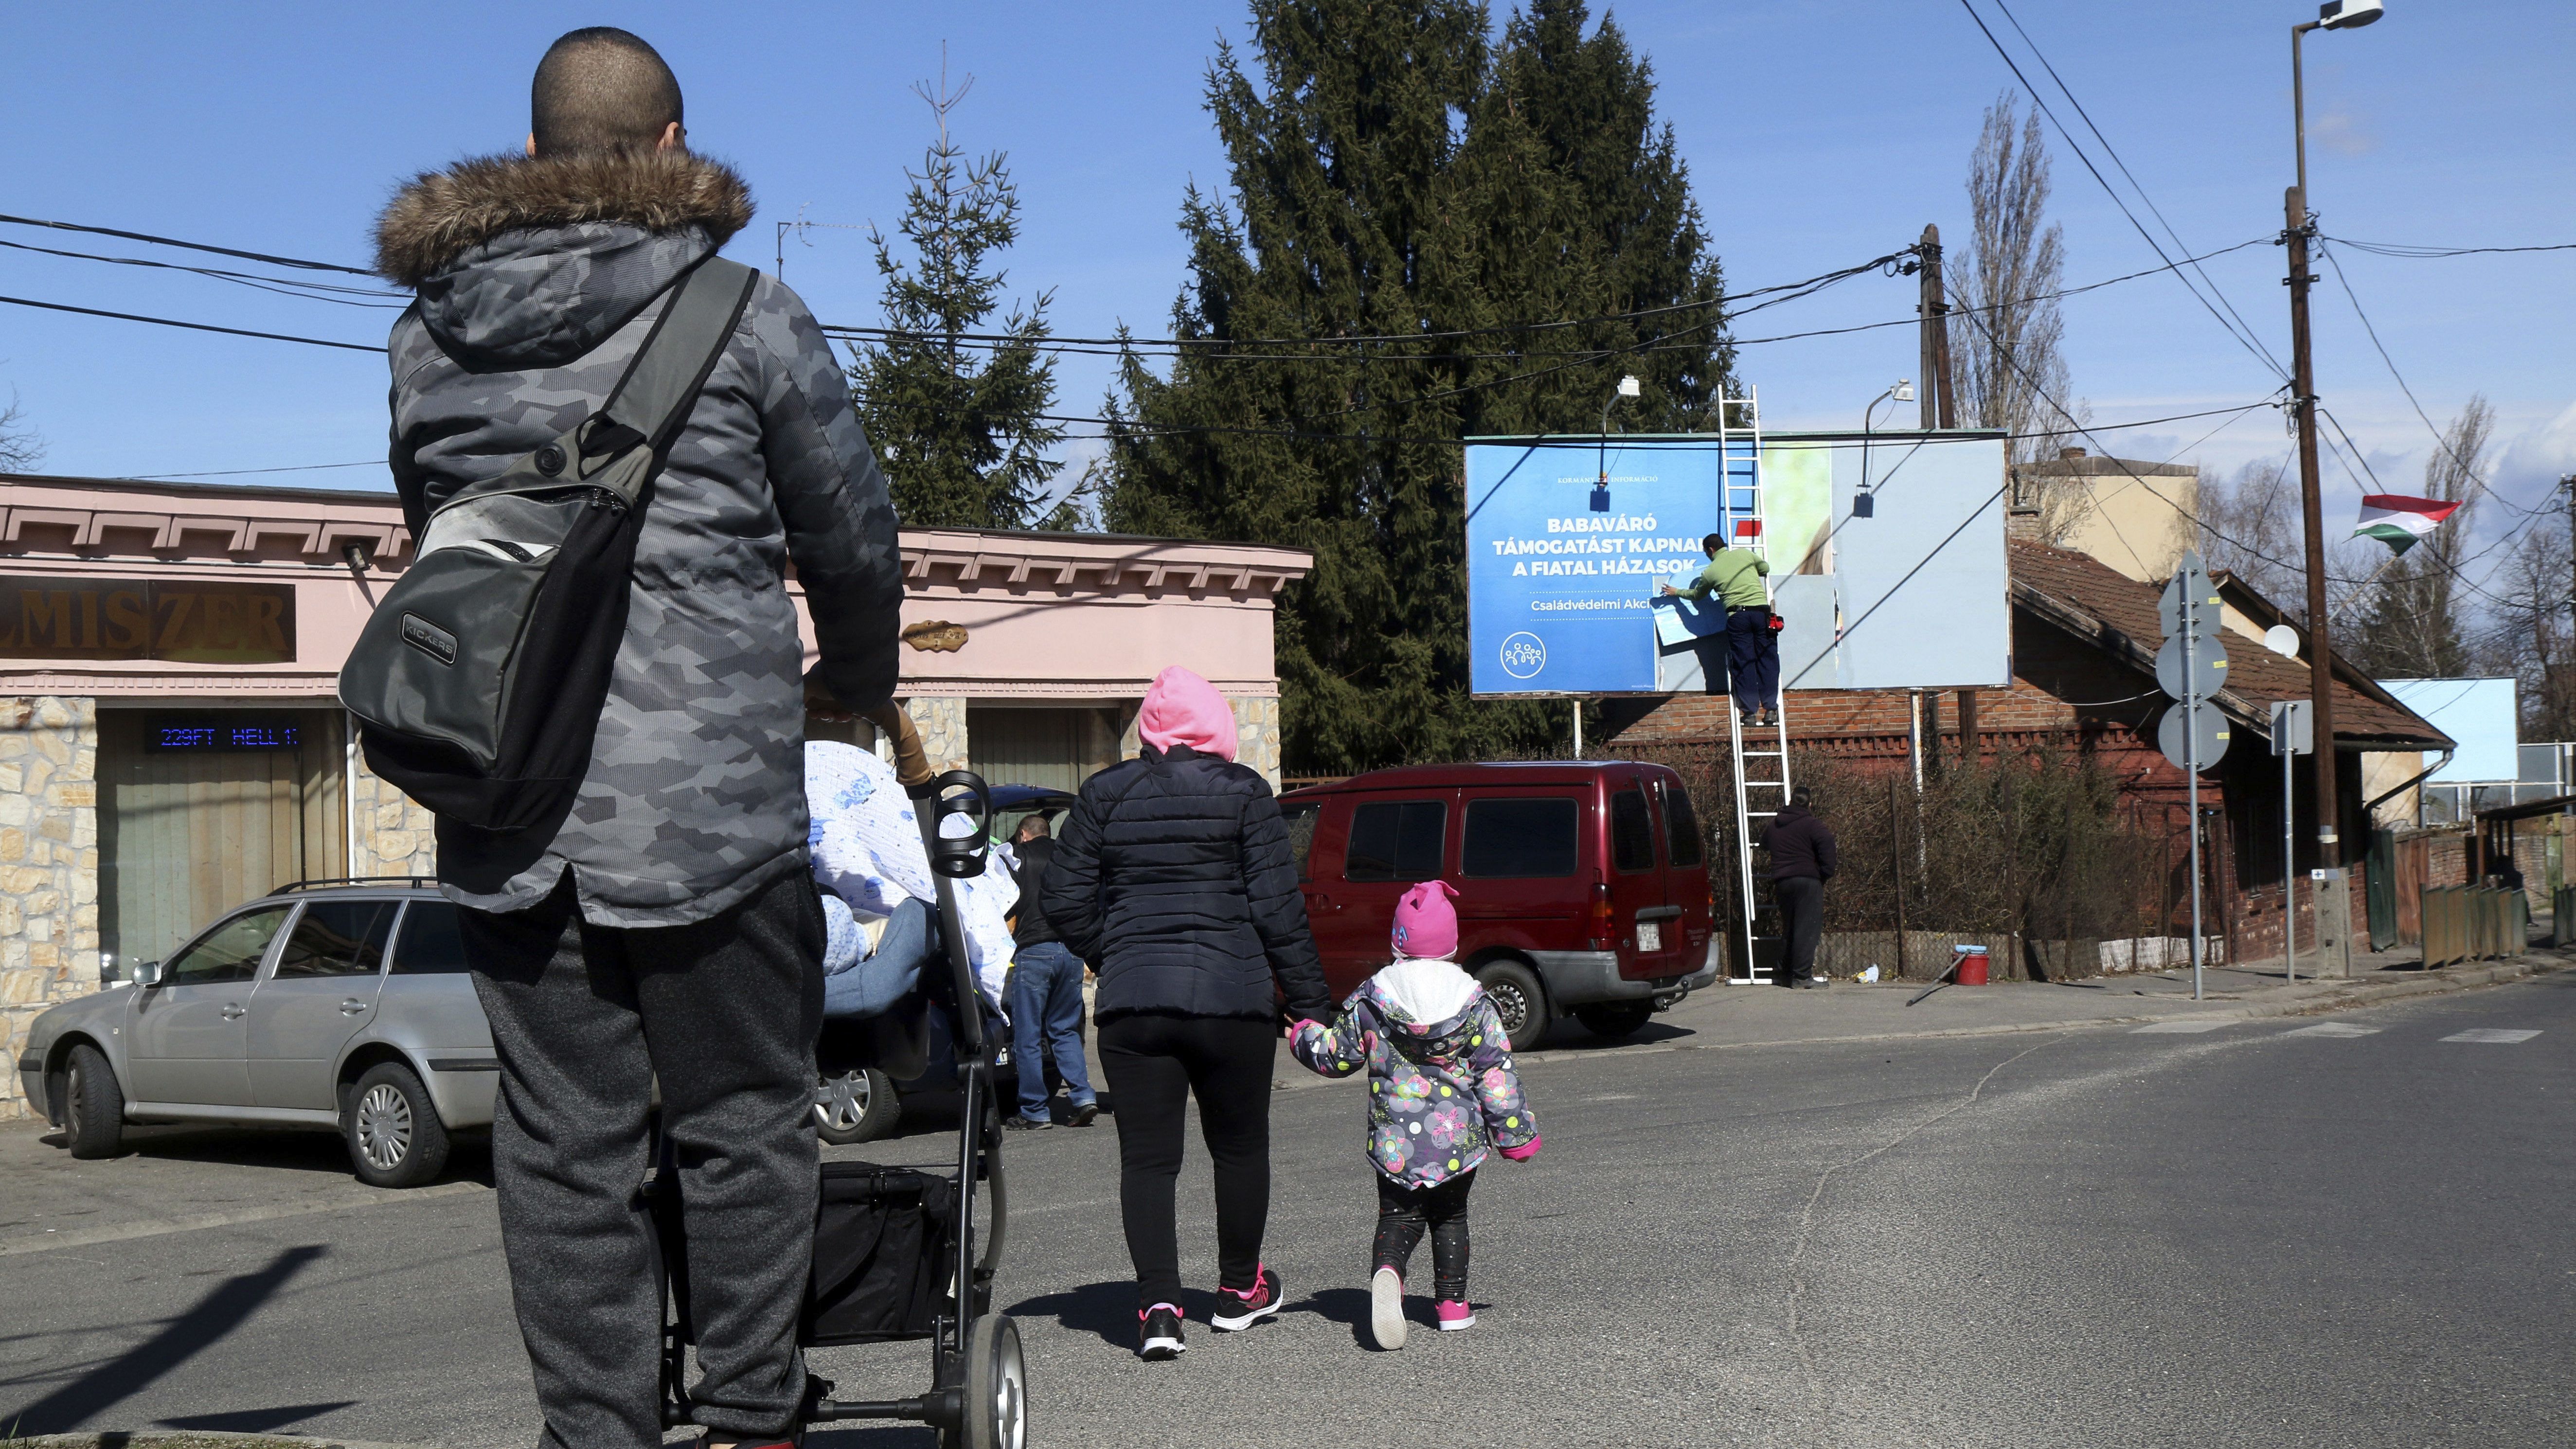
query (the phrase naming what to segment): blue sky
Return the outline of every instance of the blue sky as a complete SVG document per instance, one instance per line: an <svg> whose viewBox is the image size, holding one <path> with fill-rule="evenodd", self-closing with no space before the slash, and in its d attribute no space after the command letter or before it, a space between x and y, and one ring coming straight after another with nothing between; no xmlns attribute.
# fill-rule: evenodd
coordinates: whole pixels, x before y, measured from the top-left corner
<svg viewBox="0 0 2576 1449"><path fill-rule="evenodd" d="M891 224L930 124L910 85L948 67L976 84L953 122L967 147L1007 150L1024 203L1022 244L1008 260L1016 288L1053 287L1059 333L1161 332L1183 273L1176 207L1184 186L1225 180L1200 93L1217 39L1246 36L1240 3L837 5L18 6L0 65L0 124L13 143L1 211L362 264L371 218L399 177L523 137L528 71L553 35L580 24L617 23L647 36L673 61L687 91L692 142L746 171L763 211L730 254L770 266L776 220ZM1967 229L1962 179L1982 108L2014 81L1956 0L1656 1L1615 6L1616 20L1651 61L1730 283L1741 288L1794 279L1896 250L1934 220L1955 244ZM2576 57L2576 8L2557 0L2391 0L2383 23L2308 40L2311 188L2330 237L2460 246L2576 242L2567 70ZM0 379L49 443L48 472L144 476L349 462L382 456L384 377L377 358L0 306ZM2291 171L2287 26L2316 12L2298 0L2018 1L2014 9L2188 246L2202 252L2277 233ZM2344 264L2384 343L2437 423L2482 390L2500 411L2495 487L2529 505L2576 462L2576 251L2422 261L2349 254ZM2067 359L2098 425L2231 406L2265 397L2276 381L2172 279L2157 276L2067 301ZM0 294L317 336L376 342L392 314L275 296L215 281L0 251ZM1852 426L1866 401L1916 364L1911 330L1747 347L1739 373L1759 388L1771 426ZM2317 301L2318 388L2390 490L2415 490L2431 442L2330 279ZM2072 154L2051 137L2070 284L2133 272L2157 260ZM877 282L862 232L818 229L787 243L786 277L828 322L876 322ZM2227 468L2286 449L2277 414L2259 410L2203 442L2207 422L2103 433L2123 455ZM1902 318L1913 283L1868 277L1746 320L1743 336ZM2209 273L2277 356L2288 350L2281 252L2267 243L2210 263ZM1060 411L1096 413L1108 361L1064 359ZM128 243L0 226L0 239L182 260ZM264 474L244 481L380 487L380 469ZM2358 486L2329 463L2330 517L2349 517Z"/></svg>

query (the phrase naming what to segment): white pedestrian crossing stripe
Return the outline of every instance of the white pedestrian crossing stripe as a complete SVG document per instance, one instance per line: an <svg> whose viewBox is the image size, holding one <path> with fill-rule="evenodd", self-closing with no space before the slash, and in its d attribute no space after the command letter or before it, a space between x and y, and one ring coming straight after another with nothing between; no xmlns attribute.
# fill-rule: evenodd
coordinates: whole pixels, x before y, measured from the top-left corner
<svg viewBox="0 0 2576 1449"><path fill-rule="evenodd" d="M2515 1044L2531 1039L2542 1033L2536 1030L2473 1028L2440 1039L2444 1042L2484 1044Z"/></svg>
<svg viewBox="0 0 2576 1449"><path fill-rule="evenodd" d="M2360 1026L2342 1022L2328 1021L2289 1031L2283 1035L2297 1037L2352 1038L2378 1033L2379 1028Z"/></svg>
<svg viewBox="0 0 2576 1449"><path fill-rule="evenodd" d="M2131 1034L2170 1034L2207 1032L2233 1023L2222 1019L2178 1019L2157 1022L2135 1028Z"/></svg>

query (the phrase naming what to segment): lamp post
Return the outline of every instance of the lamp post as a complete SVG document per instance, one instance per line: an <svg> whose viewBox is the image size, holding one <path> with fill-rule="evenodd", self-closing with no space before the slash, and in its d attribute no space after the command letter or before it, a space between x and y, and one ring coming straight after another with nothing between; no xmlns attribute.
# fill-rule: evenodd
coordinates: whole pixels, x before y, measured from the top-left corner
<svg viewBox="0 0 2576 1449"><path fill-rule="evenodd" d="M2322 517L2308 295L2313 278L2309 268L2309 246L2315 230L2308 202L2305 156L2302 41L2309 30L2359 28L2380 19L2383 0L2326 0L2318 20L2292 26L2294 130L2297 184L2285 194L2293 361L2293 407L2297 423L2306 570L2306 596L2311 674L2319 881L2315 897L2319 951L2335 954L2320 967L2343 975L2348 969L2349 906L2341 873L2336 753L2333 742L2332 666L2325 583L2325 539Z"/></svg>

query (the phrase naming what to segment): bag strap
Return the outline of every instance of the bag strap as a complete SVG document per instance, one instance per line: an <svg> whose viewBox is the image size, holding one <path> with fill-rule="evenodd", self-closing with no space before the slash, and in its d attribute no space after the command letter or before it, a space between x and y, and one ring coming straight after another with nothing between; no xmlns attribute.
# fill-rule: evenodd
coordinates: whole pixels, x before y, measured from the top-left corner
<svg viewBox="0 0 2576 1449"><path fill-rule="evenodd" d="M739 264L711 256L684 276L609 397L581 430L584 473L591 464L645 442L659 456L676 439L705 383L720 360L757 284L758 272Z"/></svg>

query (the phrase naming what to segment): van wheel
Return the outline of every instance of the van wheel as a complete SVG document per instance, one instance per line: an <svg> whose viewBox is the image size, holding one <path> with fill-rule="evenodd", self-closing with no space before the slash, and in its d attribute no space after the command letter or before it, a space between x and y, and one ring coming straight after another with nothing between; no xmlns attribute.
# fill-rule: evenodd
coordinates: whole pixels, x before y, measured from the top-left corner
<svg viewBox="0 0 2576 1449"><path fill-rule="evenodd" d="M1596 1035L1614 1039L1631 1035L1643 1027L1653 1015L1652 1002L1606 1003L1575 1008L1573 1013L1583 1026Z"/></svg>
<svg viewBox="0 0 2576 1449"><path fill-rule="evenodd" d="M1475 976L1502 1020L1513 1051L1532 1050L1546 1034L1551 1018L1543 988L1535 972L1517 960L1501 959L1480 967Z"/></svg>
<svg viewBox="0 0 2576 1449"><path fill-rule="evenodd" d="M856 1069L842 1075L821 1077L815 1093L813 1111L818 1140L831 1145L847 1145L879 1139L892 1133L903 1112L896 1087L887 1073L874 1069Z"/></svg>
<svg viewBox="0 0 2576 1449"><path fill-rule="evenodd" d="M101 1159L116 1156L121 1151L124 1097L106 1057L95 1048L86 1044L75 1046L70 1054L63 1088L64 1118L70 1154L77 1159Z"/></svg>
<svg viewBox="0 0 2576 1449"><path fill-rule="evenodd" d="M369 1185L384 1188L408 1188L428 1182L440 1173L449 1154L450 1138L418 1076L400 1063L382 1062L363 1073L350 1092L344 1116L344 1138L356 1176Z"/></svg>

